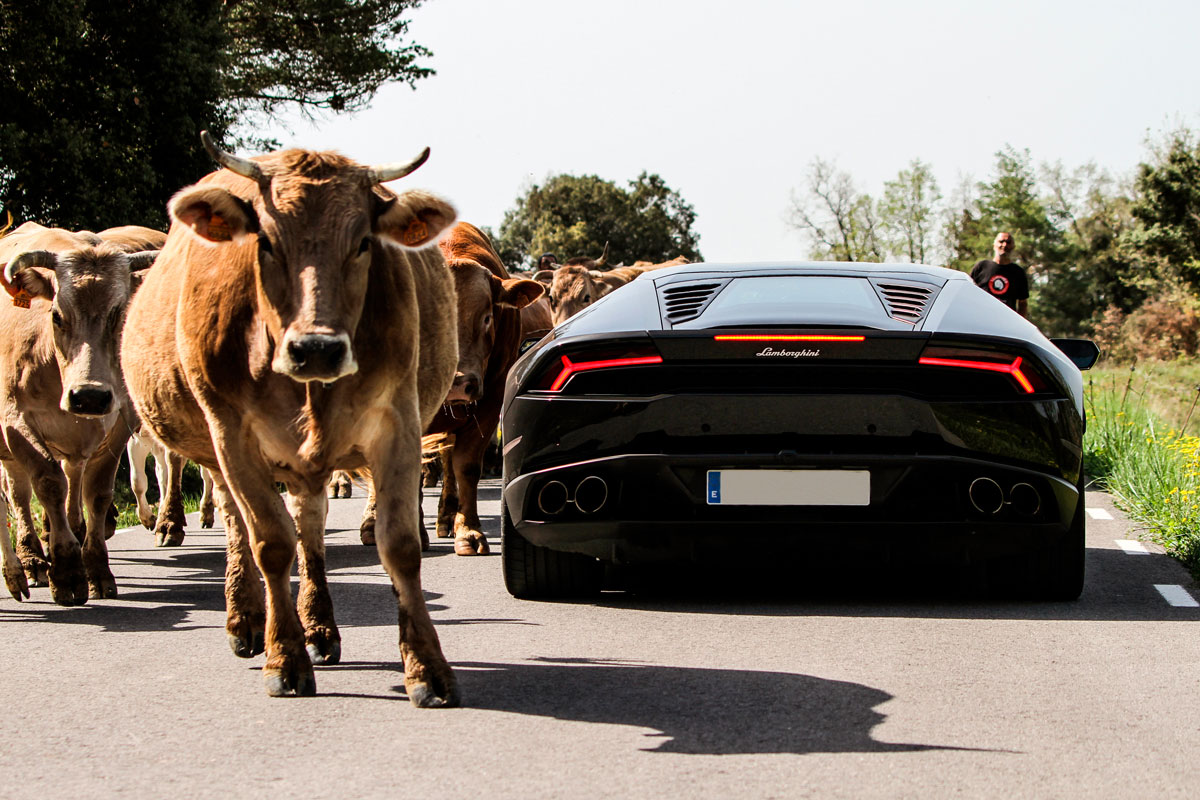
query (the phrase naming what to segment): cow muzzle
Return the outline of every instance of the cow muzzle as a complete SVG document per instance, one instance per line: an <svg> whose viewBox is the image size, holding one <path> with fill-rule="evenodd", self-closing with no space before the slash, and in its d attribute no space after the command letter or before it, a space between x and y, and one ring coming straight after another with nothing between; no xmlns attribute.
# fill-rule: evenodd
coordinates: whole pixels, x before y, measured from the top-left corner
<svg viewBox="0 0 1200 800"><path fill-rule="evenodd" d="M334 334L317 333L295 334L289 333L285 334L283 343L271 365L274 371L300 381L313 381L330 382L357 371L358 366L353 356L349 337L346 333Z"/></svg>
<svg viewBox="0 0 1200 800"><path fill-rule="evenodd" d="M60 407L64 411L85 417L103 417L110 413L114 406L114 395L111 388L102 384L82 384L73 386L65 392Z"/></svg>
<svg viewBox="0 0 1200 800"><path fill-rule="evenodd" d="M448 405L464 405L477 402L483 397L482 382L476 374L457 373L445 401Z"/></svg>

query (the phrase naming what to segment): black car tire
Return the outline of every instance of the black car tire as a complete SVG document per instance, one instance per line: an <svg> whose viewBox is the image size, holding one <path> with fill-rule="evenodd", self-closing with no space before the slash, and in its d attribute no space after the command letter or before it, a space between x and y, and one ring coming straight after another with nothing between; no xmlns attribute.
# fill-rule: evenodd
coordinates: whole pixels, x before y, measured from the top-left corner
<svg viewBox="0 0 1200 800"><path fill-rule="evenodd" d="M1086 528L1084 482L1082 476L1079 483L1079 501L1068 533L1046 551L1038 555L1033 574L1035 599L1051 601L1073 601L1079 598L1083 590L1085 574Z"/></svg>
<svg viewBox="0 0 1200 800"><path fill-rule="evenodd" d="M505 585L510 594L520 599L589 598L599 595L602 587L603 565L599 560L581 554L562 552L532 544L517 532L502 501L501 557Z"/></svg>

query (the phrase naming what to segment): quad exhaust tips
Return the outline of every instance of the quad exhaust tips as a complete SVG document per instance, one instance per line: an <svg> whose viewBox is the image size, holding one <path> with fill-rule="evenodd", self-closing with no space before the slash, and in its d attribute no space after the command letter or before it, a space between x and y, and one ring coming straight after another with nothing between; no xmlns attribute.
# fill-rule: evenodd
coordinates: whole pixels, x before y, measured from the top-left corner
<svg viewBox="0 0 1200 800"><path fill-rule="evenodd" d="M998 514L1007 505L1018 515L1032 517L1040 511L1042 503L1041 495L1034 486L1025 482L1019 482L1012 485L1006 493L1000 483L990 477L980 477L972 481L968 489L968 497L973 507L980 513L990 515Z"/></svg>
<svg viewBox="0 0 1200 800"><path fill-rule="evenodd" d="M563 481L551 480L542 486L536 497L537 506L542 513L548 516L556 516L564 512L569 504L573 505L583 514L593 514L599 511L606 505L609 495L608 483L603 479L593 474L581 479L574 487L573 492Z"/></svg>

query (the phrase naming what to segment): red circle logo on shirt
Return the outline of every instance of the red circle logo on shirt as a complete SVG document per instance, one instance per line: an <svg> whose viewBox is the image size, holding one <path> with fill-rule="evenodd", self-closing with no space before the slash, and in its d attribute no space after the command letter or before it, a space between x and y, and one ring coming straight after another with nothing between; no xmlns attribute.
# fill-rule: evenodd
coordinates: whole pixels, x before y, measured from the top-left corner
<svg viewBox="0 0 1200 800"><path fill-rule="evenodd" d="M989 283L989 290L995 295L1004 295L1008 290L1010 285L1008 279L1000 275L992 277Z"/></svg>

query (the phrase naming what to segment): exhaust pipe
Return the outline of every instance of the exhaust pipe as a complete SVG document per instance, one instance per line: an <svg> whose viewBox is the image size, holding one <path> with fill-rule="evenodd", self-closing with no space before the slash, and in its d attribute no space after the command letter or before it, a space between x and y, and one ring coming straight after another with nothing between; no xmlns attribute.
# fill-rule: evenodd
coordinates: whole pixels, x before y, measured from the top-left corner
<svg viewBox="0 0 1200 800"><path fill-rule="evenodd" d="M608 498L608 487L606 482L597 476L584 477L575 488L574 502L577 508L584 514L591 514L600 510L605 504Z"/></svg>
<svg viewBox="0 0 1200 800"><path fill-rule="evenodd" d="M1026 516L1034 516L1039 512L1042 503L1040 495L1036 488L1030 484L1022 482L1014 485L1009 492L1009 501L1014 510L1019 514Z"/></svg>
<svg viewBox="0 0 1200 800"><path fill-rule="evenodd" d="M537 497L538 508L546 515L553 516L562 512L565 508L568 501L567 487L560 481L554 480L545 484L539 491Z"/></svg>
<svg viewBox="0 0 1200 800"><path fill-rule="evenodd" d="M981 477L974 480L969 486L968 495L973 507L978 511L985 514L997 514L1004 505L1004 494L999 484L993 479L986 477Z"/></svg>

